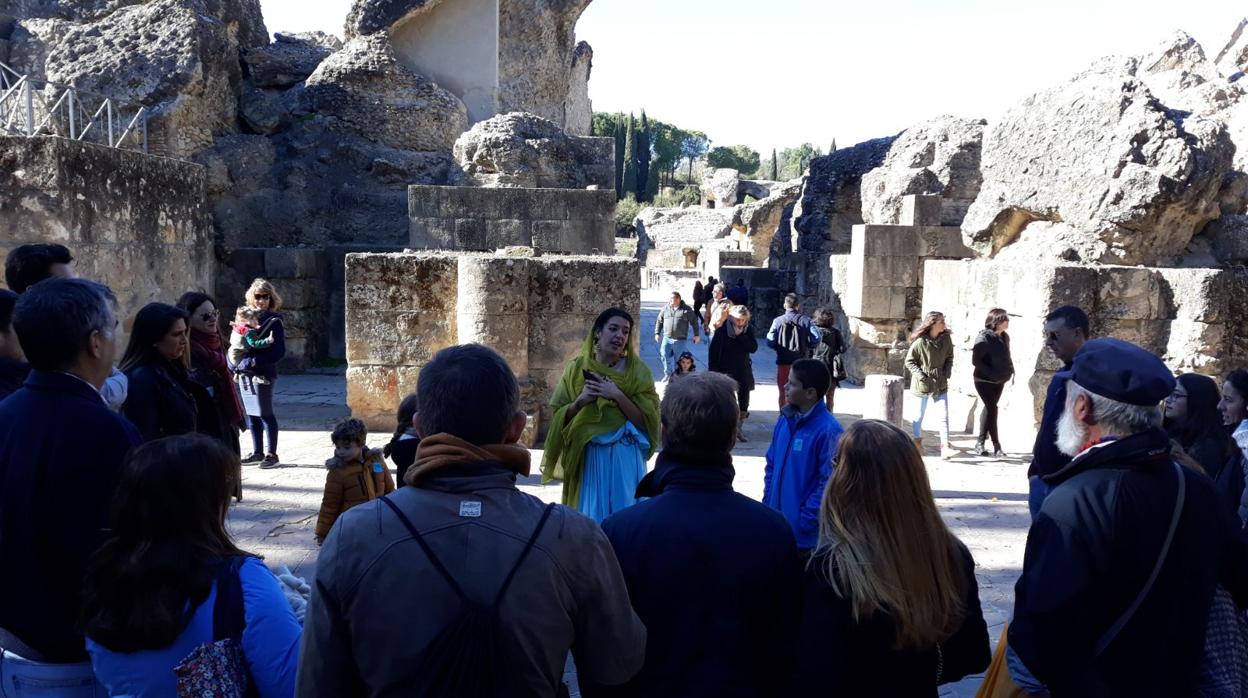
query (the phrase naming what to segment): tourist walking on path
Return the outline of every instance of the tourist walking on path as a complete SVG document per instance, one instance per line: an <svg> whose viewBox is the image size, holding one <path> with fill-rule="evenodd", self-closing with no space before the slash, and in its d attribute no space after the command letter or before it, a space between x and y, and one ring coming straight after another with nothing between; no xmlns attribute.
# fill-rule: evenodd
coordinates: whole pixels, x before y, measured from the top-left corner
<svg viewBox="0 0 1248 698"><path fill-rule="evenodd" d="M726 287L721 283L716 283L711 289L711 297L707 302L705 313L704 322L707 336L713 340L715 332L727 322L728 314L733 305L731 301L725 295Z"/></svg>
<svg viewBox="0 0 1248 698"><path fill-rule="evenodd" d="M412 393L405 397L399 405L396 418L396 428L391 439L383 448L383 454L396 465L395 481L397 487L403 487L405 474L415 461L416 452L420 442L420 435L415 431L414 420L417 412L418 400L416 394Z"/></svg>
<svg viewBox="0 0 1248 698"><path fill-rule="evenodd" d="M145 441L176 435L198 432L220 440L224 438L215 403L205 388L191 379L188 372L189 348L187 313L177 307L161 303L152 303L143 307L136 315L127 347L119 365L129 379L129 394L121 413L138 428Z"/></svg>
<svg viewBox="0 0 1248 698"><path fill-rule="evenodd" d="M20 295L36 283L51 278L77 278L71 253L65 246L58 244L28 244L12 249L6 258L5 271L6 283L10 290ZM128 387L126 376L118 368L113 368L100 391L105 401L112 410L119 411L126 398Z"/></svg>
<svg viewBox="0 0 1248 698"><path fill-rule="evenodd" d="M787 674L796 630L800 570L792 532L782 517L758 502L733 491L732 435L736 428L735 383L721 374L705 373L675 381L666 389L661 407L664 426L663 445L654 470L642 481L638 491L650 498L608 518L603 525L623 571L632 605L647 628L645 664L634 679L614 690L581 683L581 693L589 698L609 696L652 697L738 696L763 698L776 695L777 679Z"/></svg>
<svg viewBox="0 0 1248 698"><path fill-rule="evenodd" d="M993 455L997 457L1004 455L998 429L998 405L1005 386L1015 374L1010 350L1009 317L1004 309L994 308L989 311L982 329L976 339L972 351L973 376L975 388L981 402L975 453L987 457L986 441L990 438L994 448Z"/></svg>
<svg viewBox="0 0 1248 698"><path fill-rule="evenodd" d="M417 425L422 438L415 466L405 474L410 486L344 513L331 531L320 552L300 656L297 694L302 698L355 696L568 695L561 679L571 650L580 682L619 685L635 675L645 658L646 630L630 606L628 592L610 544L594 521L564 506L546 504L516 488L517 477L530 474L530 451L517 443L527 422L519 406L519 388L512 370L496 352L477 344L442 349L419 373ZM474 693L462 689L472 681Z"/></svg>
<svg viewBox="0 0 1248 698"><path fill-rule="evenodd" d="M360 419L348 418L337 423L330 436L335 450L334 456L326 461L327 475L314 535L317 545L321 544L339 517L351 508L378 498L395 490L395 483L384 461L384 455L381 449L368 449L367 444L367 429Z"/></svg>
<svg viewBox="0 0 1248 698"><path fill-rule="evenodd" d="M843 430L839 422L826 408L824 401L830 378L825 366L821 362L811 359L800 359L793 364L785 386L786 404L777 421L765 459L763 503L781 513L793 529L798 549L806 556L816 546L818 532L818 513L825 486L831 476L838 443Z"/></svg>
<svg viewBox="0 0 1248 698"><path fill-rule="evenodd" d="M744 306L733 306L730 311L729 321L719 327L711 341L708 351L708 370L725 374L734 379L737 384L737 403L739 411L739 424L749 417L750 395L755 385L751 355L757 351L758 345L751 323L750 311ZM742 427L737 430L737 440L746 441Z"/></svg>
<svg viewBox="0 0 1248 698"><path fill-rule="evenodd" d="M279 427L273 404L273 394L278 375L277 364L286 354L284 326L280 310L282 302L273 285L263 278L256 278L246 293L246 306L261 313L260 324L271 323L272 344L265 349L248 354L234 369L247 419L252 442L252 453L243 459L243 463L259 463L261 468L276 467L280 461L277 451Z"/></svg>
<svg viewBox="0 0 1248 698"><path fill-rule="evenodd" d="M1241 464L1245 471L1245 479L1248 480L1248 370L1239 369L1229 372L1223 385L1222 398L1219 405L1224 425L1230 432L1243 457ZM1240 502L1239 513L1241 520L1248 523L1248 489L1246 489Z"/></svg>
<svg viewBox="0 0 1248 698"><path fill-rule="evenodd" d="M1029 510L1034 521L1050 489L1043 477L1059 471L1069 463L1071 458L1060 451L1056 444L1058 421L1065 407L1066 399L1066 380L1054 376L1047 389L1041 419L1032 453L1032 461L1028 469L1029 487ZM1046 316L1043 328L1046 348L1062 363L1061 372L1068 372L1076 354L1089 338L1090 326L1088 316L1079 308L1072 306L1061 306Z"/></svg>
<svg viewBox="0 0 1248 698"><path fill-rule="evenodd" d="M834 475L823 493L818 515L819 545L805 571L801 626L795 646L793 683L785 695L800 696L911 697L938 696L938 686L983 671L990 662L989 639L980 604L973 559L967 547L946 527L934 501L924 464L904 430L886 422L865 419L850 426L842 436Z"/></svg>
<svg viewBox="0 0 1248 698"><path fill-rule="evenodd" d="M657 317L655 327L655 339L663 363L664 373L663 380L667 381L677 370L676 364L679 356L687 351L687 339L691 328L693 333L693 343L698 344L701 340L701 324L697 315L682 299L678 292L672 292L670 302L661 309Z"/></svg>
<svg viewBox="0 0 1248 698"><path fill-rule="evenodd" d="M219 311L214 300L206 294L198 292L188 292L178 300L178 307L189 314L190 340L190 363L189 378L209 391L220 426L223 442L236 454L240 454L239 430L245 426L245 416L233 377L228 365L225 352L226 346L220 331Z"/></svg>
<svg viewBox="0 0 1248 698"><path fill-rule="evenodd" d="M12 320L32 369L25 385L0 404L0 586L0 685L6 690L17 682L78 686L56 694L76 698L103 696L104 690L96 685L78 622L83 572L88 558L104 540L111 505L126 454L142 441L138 431L127 420L110 410L99 392L113 369L117 326L114 294L105 286L81 279L50 279L28 289L17 302Z"/></svg>
<svg viewBox="0 0 1248 698"><path fill-rule="evenodd" d="M768 346L775 351L777 368L776 378L779 395L779 408L783 409L786 403L785 386L790 368L795 361L810 358L812 353L811 349L821 338L811 318L802 313L800 300L796 294L790 293L785 296L783 303L785 311L782 315L773 319L766 336Z"/></svg>
<svg viewBox="0 0 1248 698"><path fill-rule="evenodd" d="M1165 401L1163 427L1184 453L1192 458L1214 482L1222 501L1226 504L1228 511L1238 519L1238 510L1245 484L1244 472L1241 462L1242 456L1230 432L1224 425L1218 406L1221 398L1216 380L1210 377L1193 373L1186 373L1177 377L1174 389Z"/></svg>
<svg viewBox="0 0 1248 698"><path fill-rule="evenodd" d="M920 327L910 335L911 343L904 364L911 375L911 391L919 400L919 413L913 424L913 437L916 445L922 453L922 426L929 404L934 403L940 410L941 454L943 458L951 457L955 452L950 437L948 394L948 383L951 376L953 361L953 341L942 313L933 311L926 314Z"/></svg>
<svg viewBox="0 0 1248 698"><path fill-rule="evenodd" d="M0 401L18 390L25 381L30 371L30 366L26 361L18 337L12 326L13 311L19 296L10 290L0 288Z"/></svg>
<svg viewBox="0 0 1248 698"><path fill-rule="evenodd" d="M635 488L646 472L646 462L657 446L660 433L659 402L651 371L632 349L633 318L626 311L611 307L597 317L578 355L568 363L550 401L554 415L548 433L542 467L543 482L563 480L562 501L598 522L635 502Z"/></svg>
<svg viewBox="0 0 1248 698"><path fill-rule="evenodd" d="M240 474L239 459L219 441L195 434L161 439L136 449L127 462L114 507L111 536L91 561L84 583L83 624L95 674L111 696L183 696L176 668L200 648L221 639L233 638L241 649L250 685L260 697L293 697L301 628L279 583L261 559L236 547L226 528L226 513Z"/></svg>
<svg viewBox="0 0 1248 698"><path fill-rule="evenodd" d="M705 304L708 293L707 288L704 288L702 281L699 279L695 281L692 293L693 307L694 314L698 317L699 324L703 323L701 313L703 305Z"/></svg>
<svg viewBox="0 0 1248 698"><path fill-rule="evenodd" d="M847 347L842 332L836 327L834 312L821 307L815 311L812 321L819 338L812 351L812 358L821 361L828 368L831 379L825 400L828 412L833 414L835 393L841 381L848 377L844 367L843 355Z"/></svg>
<svg viewBox="0 0 1248 698"><path fill-rule="evenodd" d="M1009 676L1026 691L1046 690L1056 696L1194 696L1214 588L1220 583L1238 600L1248 598L1244 572L1248 557L1209 478L1179 464L1170 457L1170 438L1162 429L1158 403L1172 393L1176 380L1159 358L1135 345L1114 338L1088 341L1074 358L1070 371L1055 378L1066 382L1066 401L1058 426L1057 446L1074 460L1043 479L1052 487L1028 533L1022 573L1015 590L1014 617L1008 628Z"/></svg>

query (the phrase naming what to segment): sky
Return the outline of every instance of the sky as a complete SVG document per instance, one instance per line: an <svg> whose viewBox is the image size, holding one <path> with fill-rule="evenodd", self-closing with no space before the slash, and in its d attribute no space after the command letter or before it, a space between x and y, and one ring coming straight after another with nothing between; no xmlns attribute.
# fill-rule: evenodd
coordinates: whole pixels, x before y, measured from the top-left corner
<svg viewBox="0 0 1248 698"><path fill-rule="evenodd" d="M583 12L576 34L595 48L590 93L596 111L646 111L651 117L708 134L715 146L743 143L763 153L809 141L825 150L834 139L840 147L898 132L911 125L944 114L991 120L1029 95L1061 83L1103 55L1146 53L1181 29L1197 39L1212 60L1248 11L1248 6L1228 0L898 0L596 0ZM350 0L260 0L269 31L320 29L340 36Z"/></svg>

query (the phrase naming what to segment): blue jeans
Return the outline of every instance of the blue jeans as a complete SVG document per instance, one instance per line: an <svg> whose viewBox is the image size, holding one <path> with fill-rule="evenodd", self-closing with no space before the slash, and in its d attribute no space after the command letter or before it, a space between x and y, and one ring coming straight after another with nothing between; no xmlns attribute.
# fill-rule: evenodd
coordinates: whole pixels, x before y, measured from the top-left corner
<svg viewBox="0 0 1248 698"><path fill-rule="evenodd" d="M919 414L917 418L912 425L914 438L921 438L922 426L929 402L931 401L941 408L941 446L950 443L950 427L948 401L948 395L947 393L935 396L921 396Z"/></svg>
<svg viewBox="0 0 1248 698"><path fill-rule="evenodd" d="M1051 491L1052 487L1043 482L1038 476L1033 476L1029 478L1029 493L1028 504L1032 520L1034 521L1040 511L1042 503Z"/></svg>
<svg viewBox="0 0 1248 698"><path fill-rule="evenodd" d="M67 664L46 664L32 661L0 648L0 698L107 698L107 692L97 681L90 662Z"/></svg>
<svg viewBox="0 0 1248 698"><path fill-rule="evenodd" d="M678 360L679 356L687 350L687 339L676 339L663 337L660 342L660 355L663 361L665 378L676 373Z"/></svg>

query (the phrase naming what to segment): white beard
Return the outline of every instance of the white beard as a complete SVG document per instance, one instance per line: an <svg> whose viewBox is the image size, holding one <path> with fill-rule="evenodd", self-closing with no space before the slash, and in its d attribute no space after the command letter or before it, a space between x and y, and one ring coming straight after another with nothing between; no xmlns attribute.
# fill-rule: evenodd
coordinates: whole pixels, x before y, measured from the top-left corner
<svg viewBox="0 0 1248 698"><path fill-rule="evenodd" d="M1078 422L1070 409L1065 409L1060 418L1057 427L1056 445L1061 452L1067 456L1074 457L1080 453L1087 442L1088 431L1086 426Z"/></svg>

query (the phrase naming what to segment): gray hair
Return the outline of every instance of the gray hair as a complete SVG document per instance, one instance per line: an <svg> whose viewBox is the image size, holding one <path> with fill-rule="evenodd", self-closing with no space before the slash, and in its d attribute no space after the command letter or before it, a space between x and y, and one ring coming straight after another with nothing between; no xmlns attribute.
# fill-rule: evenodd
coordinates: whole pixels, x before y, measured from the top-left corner
<svg viewBox="0 0 1248 698"><path fill-rule="evenodd" d="M1159 406L1142 406L1119 402L1095 393L1079 385L1073 379L1067 381L1067 408L1073 405L1078 396L1083 395L1088 397L1092 404L1092 414L1105 433L1110 436L1125 437L1146 431L1150 429L1160 427L1162 423L1162 412Z"/></svg>
<svg viewBox="0 0 1248 698"><path fill-rule="evenodd" d="M679 454L716 455L728 455L735 444L740 415L737 405L737 382L724 374L705 372L683 377L670 383L660 406L663 448Z"/></svg>
<svg viewBox="0 0 1248 698"><path fill-rule="evenodd" d="M712 289L712 294L716 291L726 295L727 288L725 284L721 282L716 283Z"/></svg>
<svg viewBox="0 0 1248 698"><path fill-rule="evenodd" d="M91 336L96 332L111 336L116 328L115 296L107 286L89 280L76 278L51 278L32 285L19 299L14 307L13 325L27 360L35 369L55 371L66 370L75 366L89 346Z"/></svg>

